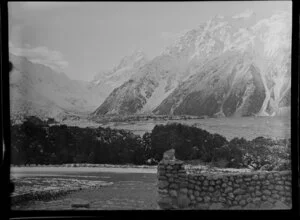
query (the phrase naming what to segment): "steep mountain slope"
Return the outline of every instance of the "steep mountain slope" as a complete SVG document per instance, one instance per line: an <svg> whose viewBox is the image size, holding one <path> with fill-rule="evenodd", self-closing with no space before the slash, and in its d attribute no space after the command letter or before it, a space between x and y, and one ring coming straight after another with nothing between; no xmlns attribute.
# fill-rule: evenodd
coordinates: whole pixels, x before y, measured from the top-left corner
<svg viewBox="0 0 300 220"><path fill-rule="evenodd" d="M278 12L270 17L257 21L254 14L246 18L216 16L210 20L201 24L196 28L185 33L172 45L164 50L162 54L147 63L128 81L113 91L100 107L92 115L115 114L128 114L152 112L156 114L179 114L221 116L273 115L281 114L282 109L290 107L290 91L291 71L290 67L291 53L291 15L286 12Z"/></svg>
<svg viewBox="0 0 300 220"><path fill-rule="evenodd" d="M14 68L10 75L10 87L11 113L13 120L21 120L25 116L34 115L42 118L46 118L50 117L59 119L68 114L87 114L93 111L98 107L99 103L102 103L112 90L127 81L138 68L146 63L146 56L140 51L136 51L134 54L124 57L116 67L109 72L96 75L93 81L89 82L72 80L63 73L58 73L48 67L41 64L33 63L26 58L10 54L10 59L14 66Z"/></svg>
<svg viewBox="0 0 300 220"><path fill-rule="evenodd" d="M10 59L14 66L14 68L10 75L10 95L12 116L14 117L21 118L27 115L35 115L42 118L47 117L56 117L61 114L70 112L77 113L88 113L95 109L95 104L100 102L99 95L92 93L87 87L89 83L69 79L64 73L57 73L50 68L40 64L33 63L24 57L20 57L10 54Z"/></svg>
<svg viewBox="0 0 300 220"><path fill-rule="evenodd" d="M102 99L101 103L103 102L108 95L112 92L114 88L116 88L120 86L125 82L129 80L131 76L135 74L141 66L143 66L147 61L146 55L145 55L142 51L138 50L132 53L132 54L121 59L120 63L111 70L106 72L101 72L95 75L94 79L90 82L89 89L93 91L101 89L103 98Z"/></svg>
<svg viewBox="0 0 300 220"><path fill-rule="evenodd" d="M201 68L201 72L192 76L182 84L154 110L155 113L160 114L174 114L203 115L212 116L216 114L223 116L230 116L236 112L238 106L246 106L246 110L252 113L258 111L264 99L264 88L261 79L260 73L257 68L250 62L248 58L237 52L228 52L207 63ZM239 111L243 111L244 108L240 108ZM245 113L240 114L245 116Z"/></svg>
<svg viewBox="0 0 300 220"><path fill-rule="evenodd" d="M30 116L32 115L37 116L41 118L50 118L48 117L55 118L60 115L66 112L52 101L35 90L33 86L28 83L24 84L27 86L21 86L14 82L10 82L10 104L11 118L13 123L20 121L26 116ZM14 70L10 75L22 75L18 70Z"/></svg>
<svg viewBox="0 0 300 220"><path fill-rule="evenodd" d="M181 79L182 74L184 72L185 65L181 65L176 58L166 55L162 55L157 57L138 69L137 73L133 75L128 81L113 91L105 101L94 113L94 115L101 114L132 114L138 112L151 112L154 108L157 105L175 89Z"/></svg>

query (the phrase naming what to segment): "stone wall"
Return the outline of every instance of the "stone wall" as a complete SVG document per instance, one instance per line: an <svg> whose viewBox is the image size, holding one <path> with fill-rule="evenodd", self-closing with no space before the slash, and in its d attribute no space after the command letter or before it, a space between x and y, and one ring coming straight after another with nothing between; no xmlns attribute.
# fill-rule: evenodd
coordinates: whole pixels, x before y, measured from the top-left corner
<svg viewBox="0 0 300 220"><path fill-rule="evenodd" d="M161 209L254 209L291 209L291 171L259 171L244 173L210 173L210 172L195 174L188 173L184 167L184 162L179 160L164 160L159 163L157 170L158 178L158 188L159 198L158 203Z"/></svg>

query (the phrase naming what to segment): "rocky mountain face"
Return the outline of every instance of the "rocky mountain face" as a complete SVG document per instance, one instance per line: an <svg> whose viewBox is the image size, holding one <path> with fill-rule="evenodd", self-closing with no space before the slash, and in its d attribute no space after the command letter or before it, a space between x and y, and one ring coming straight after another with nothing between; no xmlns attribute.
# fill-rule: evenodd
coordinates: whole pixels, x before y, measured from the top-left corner
<svg viewBox="0 0 300 220"><path fill-rule="evenodd" d="M63 73L57 73L52 69L44 65L31 62L26 58L10 54L10 60L14 66L13 70L10 74L10 89L11 115L13 120L21 120L26 116L37 116L40 118L55 118L59 120L68 115L86 115L92 112L98 107L99 103L102 103L112 90L127 81L138 68L146 62L145 56L141 51L137 51L130 56L124 57L116 67L109 72L96 75L94 79L90 82L72 80Z"/></svg>
<svg viewBox="0 0 300 220"><path fill-rule="evenodd" d="M284 12L279 12L261 20L256 20L255 13L246 18L217 16L182 35L176 42L167 48L158 56L138 68L136 73L132 74L129 80L113 90L103 103L97 108L93 115L146 113L163 114L209 116L241 116L258 115L271 116L285 114L289 111L291 86L291 14Z"/></svg>
<svg viewBox="0 0 300 220"><path fill-rule="evenodd" d="M116 114L125 114L129 113L131 114L139 112L150 112L153 110L153 106L160 104L176 87L179 81L181 65L172 57L168 55L163 55L157 57L138 69L137 73L135 74L127 81L119 87L113 90L109 96L100 107L96 110L94 114L105 114L109 113Z"/></svg>
<svg viewBox="0 0 300 220"><path fill-rule="evenodd" d="M95 75L94 79L90 82L89 89L98 91L100 87L104 98L102 99L101 104L105 99L113 90L114 89L120 86L131 78L131 76L135 74L139 69L140 67L144 65L147 61L146 55L145 55L142 51L138 50L129 55L130 56L125 56L112 70L104 72L101 72ZM98 104L97 108L99 106L99 102Z"/></svg>
<svg viewBox="0 0 300 220"><path fill-rule="evenodd" d="M11 113L12 118L21 120L25 116L29 116L33 115L41 118L45 118L49 117L56 118L68 113L81 113L90 112L94 110L96 103L99 103L100 99L98 94L93 94L88 88L88 83L69 79L64 73L57 73L50 68L41 64L33 63L24 57L21 57L10 54L10 60L14 66L13 70L10 74L10 91Z"/></svg>

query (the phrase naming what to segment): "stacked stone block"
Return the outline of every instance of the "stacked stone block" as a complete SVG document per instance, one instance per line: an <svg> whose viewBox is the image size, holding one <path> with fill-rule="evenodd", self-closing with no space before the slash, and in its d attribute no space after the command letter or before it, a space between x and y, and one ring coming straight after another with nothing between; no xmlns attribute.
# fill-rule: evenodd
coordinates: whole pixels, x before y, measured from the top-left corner
<svg viewBox="0 0 300 220"><path fill-rule="evenodd" d="M184 163L179 160L162 160L158 166L158 185L159 199L158 204L163 209L255 209L291 209L291 171L274 171L270 172L266 171L261 172L239 173L212 173L188 174L184 168Z"/></svg>

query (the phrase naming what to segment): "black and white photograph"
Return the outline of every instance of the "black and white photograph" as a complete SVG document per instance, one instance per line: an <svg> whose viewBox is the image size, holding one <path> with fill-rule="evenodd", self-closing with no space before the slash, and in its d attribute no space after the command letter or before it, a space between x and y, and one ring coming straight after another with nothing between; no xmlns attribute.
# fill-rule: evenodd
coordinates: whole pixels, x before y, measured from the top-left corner
<svg viewBox="0 0 300 220"><path fill-rule="evenodd" d="M214 1L184 2L26 2L8 2L8 21L9 61L12 66L9 77L10 135L10 180L15 188L10 195L12 210L207 210L292 210L291 122L292 34L292 1Z"/></svg>

